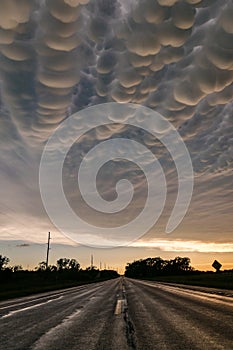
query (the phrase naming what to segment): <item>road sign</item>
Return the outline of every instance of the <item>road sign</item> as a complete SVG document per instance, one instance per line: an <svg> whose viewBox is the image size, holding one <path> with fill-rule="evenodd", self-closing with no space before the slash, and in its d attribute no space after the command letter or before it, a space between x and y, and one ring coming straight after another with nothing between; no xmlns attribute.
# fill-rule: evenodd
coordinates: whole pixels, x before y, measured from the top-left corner
<svg viewBox="0 0 233 350"><path fill-rule="evenodd" d="M212 265L212 267L213 267L217 270L215 271L219 271L222 266L221 262L220 264L217 260L215 260Z"/></svg>

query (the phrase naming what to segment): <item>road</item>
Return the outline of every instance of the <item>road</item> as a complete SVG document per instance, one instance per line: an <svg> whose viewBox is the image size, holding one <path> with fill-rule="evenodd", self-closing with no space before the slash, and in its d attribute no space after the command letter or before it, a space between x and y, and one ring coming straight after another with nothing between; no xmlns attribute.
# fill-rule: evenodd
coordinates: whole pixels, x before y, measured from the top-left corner
<svg viewBox="0 0 233 350"><path fill-rule="evenodd" d="M131 349L148 350L215 350L219 349L233 350L233 294L226 296L208 292L197 288L193 290L189 288L151 282L119 278L119 279L77 287L66 290L47 293L29 297L16 299L0 303L0 350L93 350L127 350Z"/></svg>

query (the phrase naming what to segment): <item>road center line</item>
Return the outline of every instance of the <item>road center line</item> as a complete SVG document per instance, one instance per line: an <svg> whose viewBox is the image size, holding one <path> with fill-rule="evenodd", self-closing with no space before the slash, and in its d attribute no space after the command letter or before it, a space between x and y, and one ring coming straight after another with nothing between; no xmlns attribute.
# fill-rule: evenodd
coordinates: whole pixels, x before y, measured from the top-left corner
<svg viewBox="0 0 233 350"><path fill-rule="evenodd" d="M114 314L117 315L121 314L122 313L122 309L124 300L122 299L118 299L117 302Z"/></svg>

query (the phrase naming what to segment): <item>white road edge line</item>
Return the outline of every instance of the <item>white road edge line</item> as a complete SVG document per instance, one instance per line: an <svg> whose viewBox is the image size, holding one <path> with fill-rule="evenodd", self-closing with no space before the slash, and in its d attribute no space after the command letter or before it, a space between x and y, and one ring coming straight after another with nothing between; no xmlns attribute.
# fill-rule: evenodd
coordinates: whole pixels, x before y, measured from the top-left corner
<svg viewBox="0 0 233 350"><path fill-rule="evenodd" d="M171 286L167 284L160 284L154 285L156 284L145 281L140 281L139 283L149 286L157 288L165 291L169 291L175 293L175 294L179 294L188 295L197 298L220 304L223 304L229 306L233 306L233 298L215 294L211 294L207 292L203 292L190 289L186 289L183 287L176 287L171 285Z"/></svg>
<svg viewBox="0 0 233 350"><path fill-rule="evenodd" d="M49 300L45 302L34 305L27 307L17 310L12 311L1 317L2 319L5 318L9 317L15 314L26 311L32 309L36 308L42 305L47 304L53 301L54 299L53 300ZM61 298L60 296L59 298L55 299L57 300Z"/></svg>

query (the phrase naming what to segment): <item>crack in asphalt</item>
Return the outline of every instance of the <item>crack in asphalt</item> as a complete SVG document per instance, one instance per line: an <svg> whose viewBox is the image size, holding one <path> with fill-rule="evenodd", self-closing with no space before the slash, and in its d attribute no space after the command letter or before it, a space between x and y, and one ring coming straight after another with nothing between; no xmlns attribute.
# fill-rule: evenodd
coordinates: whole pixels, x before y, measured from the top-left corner
<svg viewBox="0 0 233 350"><path fill-rule="evenodd" d="M126 330L126 335L127 343L130 349L136 350L137 348L136 343L135 332L135 328L131 319L130 318L128 307L127 298L124 281L122 281L122 297L124 302L123 303L123 317L125 322Z"/></svg>

